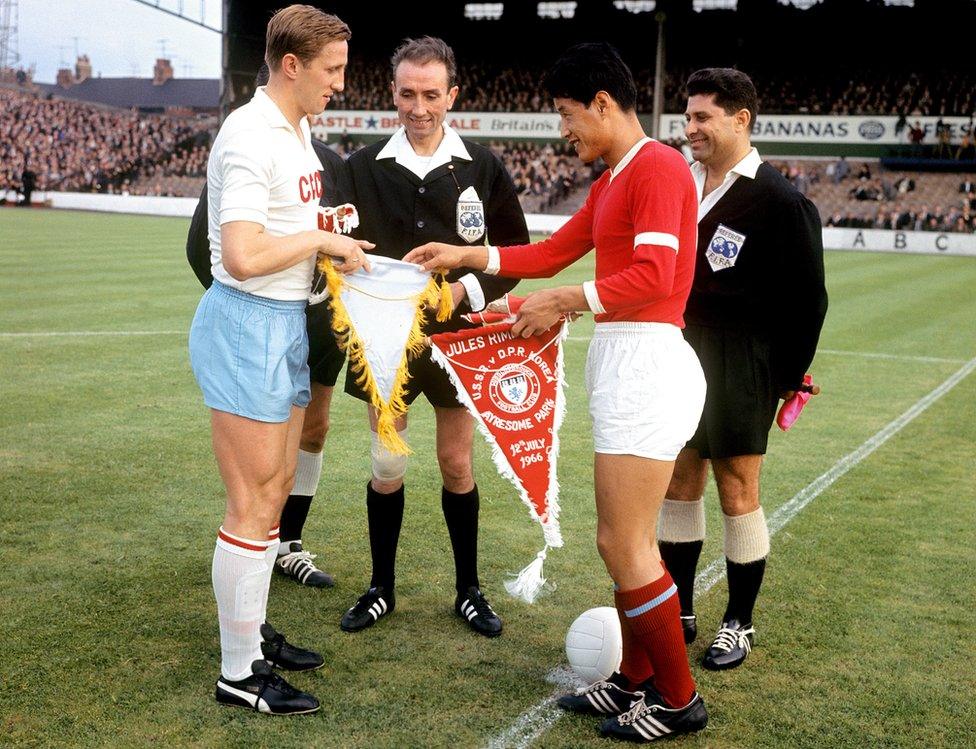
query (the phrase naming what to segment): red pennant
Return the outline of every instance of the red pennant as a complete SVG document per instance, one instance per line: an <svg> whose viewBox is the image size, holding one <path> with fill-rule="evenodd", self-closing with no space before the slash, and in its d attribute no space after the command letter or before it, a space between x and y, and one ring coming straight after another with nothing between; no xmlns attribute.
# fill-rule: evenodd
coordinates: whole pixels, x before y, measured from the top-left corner
<svg viewBox="0 0 976 749"><path fill-rule="evenodd" d="M474 312L461 315L462 318L471 323L487 325L505 322L513 322L516 314L526 299L508 293L502 297L489 303L485 309L479 312Z"/></svg>
<svg viewBox="0 0 976 749"><path fill-rule="evenodd" d="M558 431L565 409L561 342L567 334L567 323L561 322L540 334L529 338L513 337L511 333L512 322L434 335L431 339L433 360L447 371L458 391L459 399L475 417L480 430L491 446L498 471L516 486L533 519L542 524L548 546L562 546L558 523L558 483L556 477L558 449Z"/></svg>

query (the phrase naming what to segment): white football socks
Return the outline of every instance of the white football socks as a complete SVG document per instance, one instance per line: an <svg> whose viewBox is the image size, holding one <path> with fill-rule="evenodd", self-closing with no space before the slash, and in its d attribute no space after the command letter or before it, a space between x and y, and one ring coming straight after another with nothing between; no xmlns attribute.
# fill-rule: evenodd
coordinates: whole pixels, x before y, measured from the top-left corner
<svg viewBox="0 0 976 749"><path fill-rule="evenodd" d="M706 536L706 524L703 498L693 501L682 501L667 499L663 502L658 521L657 536L659 541L673 543L684 543L704 540Z"/></svg>
<svg viewBox="0 0 976 749"><path fill-rule="evenodd" d="M323 452L314 453L299 449L294 485L291 491L292 495L311 497L315 495L322 471L323 461Z"/></svg>
<svg viewBox="0 0 976 749"><path fill-rule="evenodd" d="M268 559L269 540L256 541L242 538L229 533L222 528L218 532L212 567L212 583L217 604L221 647L221 671L224 678L235 682L252 675L251 663L262 658L260 626L264 621L273 555ZM277 542L275 538L274 545L276 551Z"/></svg>
<svg viewBox="0 0 976 749"><path fill-rule="evenodd" d="M770 551L770 539L763 508L760 507L749 513L738 516L730 516L723 514L724 530L724 548L727 559L736 564L746 564L766 558Z"/></svg>
<svg viewBox="0 0 976 749"><path fill-rule="evenodd" d="M281 545L279 537L279 526L276 524L269 532L267 549L265 553L265 561L267 568L264 590L265 590L262 611L262 622L267 621L267 607L268 595L272 574L279 549Z"/></svg>

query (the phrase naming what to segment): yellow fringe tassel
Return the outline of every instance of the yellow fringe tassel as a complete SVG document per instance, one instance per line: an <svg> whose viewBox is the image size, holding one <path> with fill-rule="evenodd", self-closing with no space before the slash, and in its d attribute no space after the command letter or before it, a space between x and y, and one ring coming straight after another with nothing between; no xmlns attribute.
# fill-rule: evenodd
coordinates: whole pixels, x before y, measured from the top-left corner
<svg viewBox="0 0 976 749"><path fill-rule="evenodd" d="M408 407L404 400L404 391L409 377L408 362L425 350L425 337L423 331L428 309L436 309L436 317L439 322L449 318L452 311L453 302L449 286L442 275L440 283L432 277L427 286L417 297L415 314L402 358L397 370L389 401L383 402L375 378L365 357L363 342L353 328L348 313L341 299L343 280L339 273L328 258L319 261L318 268L326 278L329 295L328 303L332 312L332 326L337 338L337 345L348 355L350 368L356 375L356 384L368 395L370 404L378 411L377 434L382 444L394 454L409 455L413 453L394 428L396 420L407 413Z"/></svg>
<svg viewBox="0 0 976 749"><path fill-rule="evenodd" d="M449 285L444 274L439 274L440 278L439 283L440 292L439 297L436 316L437 321L444 322L450 318L453 311L453 296Z"/></svg>

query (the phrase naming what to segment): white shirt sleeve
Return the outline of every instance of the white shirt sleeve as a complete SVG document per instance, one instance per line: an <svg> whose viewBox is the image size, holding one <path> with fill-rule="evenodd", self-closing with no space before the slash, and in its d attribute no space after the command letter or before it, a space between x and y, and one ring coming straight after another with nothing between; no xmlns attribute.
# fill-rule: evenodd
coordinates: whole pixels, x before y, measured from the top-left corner
<svg viewBox="0 0 976 749"><path fill-rule="evenodd" d="M487 250L487 264L484 272L491 275L497 275L500 270L500 255L497 246L488 245Z"/></svg>
<svg viewBox="0 0 976 749"><path fill-rule="evenodd" d="M599 297L595 282L591 280L583 282L582 286L585 298L590 309L594 314L602 314L606 312Z"/></svg>
<svg viewBox="0 0 976 749"><path fill-rule="evenodd" d="M219 224L235 221L246 221L260 224L266 227L268 223L268 211L273 166L271 156L257 131L241 131L232 135L224 145L221 154L222 183L219 201Z"/></svg>
<svg viewBox="0 0 976 749"><path fill-rule="evenodd" d="M458 278L459 282L465 287L468 302L473 312L480 312L485 306L486 302L483 290L476 276L470 273Z"/></svg>

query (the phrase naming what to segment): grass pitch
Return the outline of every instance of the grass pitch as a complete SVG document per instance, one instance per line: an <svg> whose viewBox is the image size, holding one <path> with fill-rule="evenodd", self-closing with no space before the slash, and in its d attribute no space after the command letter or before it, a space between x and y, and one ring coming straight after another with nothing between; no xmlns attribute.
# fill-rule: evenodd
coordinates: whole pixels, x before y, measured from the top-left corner
<svg viewBox="0 0 976 749"><path fill-rule="evenodd" d="M354 747L485 746L505 733L520 716L539 747L610 746L595 736L595 720L530 711L555 690L546 675L562 663L565 628L583 609L611 602L610 583L595 550L589 426L581 378L590 319L575 323L566 350L568 408L559 467L565 548L551 552L545 570L558 589L532 607L507 598L500 582L541 548L541 535L476 436L476 472L482 492L481 573L483 587L506 623L505 635L491 642L473 634L453 614L453 567L440 507L431 412L422 402L412 410L406 511L398 562L397 611L374 628L354 636L338 631L338 619L369 582L364 494L369 452L364 410L358 401L336 394L323 478L306 528L305 541L339 582L331 591L312 591L275 578L269 617L295 640L324 650L326 669L293 679L324 701L320 715L279 720L217 706L211 696L220 653L208 570L224 500L209 444L208 419L187 362L186 332L201 291L184 261L185 220L7 209L0 211L0 500L0 637L6 646L0 669L0 744L15 746L195 746ZM743 669L717 675L692 666L710 712L709 728L677 745L719 747L976 746L972 675L976 472L974 467L976 376L968 376L829 488L776 535L757 615L758 644ZM774 430L762 488L767 516L976 357L976 262L962 258L830 253L827 260L831 306L813 373L824 389L789 435ZM725 606L721 581L698 604L701 639L689 649L696 664ZM710 533L702 564L721 556L721 524L713 487L707 495ZM591 264L564 272L566 282L592 277Z"/></svg>

